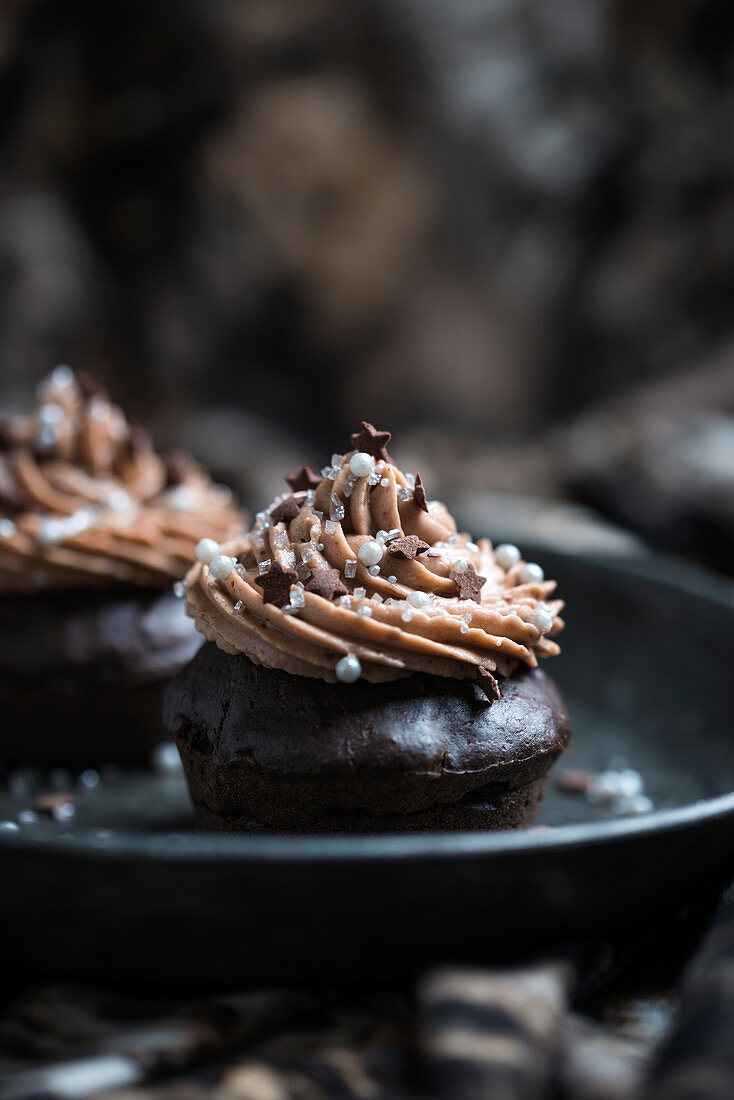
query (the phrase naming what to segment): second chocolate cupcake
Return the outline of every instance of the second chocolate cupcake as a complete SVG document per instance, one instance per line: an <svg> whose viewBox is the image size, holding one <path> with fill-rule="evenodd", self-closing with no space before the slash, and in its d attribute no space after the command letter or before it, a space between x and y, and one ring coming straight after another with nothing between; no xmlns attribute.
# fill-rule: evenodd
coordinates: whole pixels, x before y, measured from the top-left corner
<svg viewBox="0 0 734 1100"><path fill-rule="evenodd" d="M212 530L224 539L242 530L245 522L226 489L216 486L190 458L160 459L143 430L132 428L98 383L61 366L39 388L37 408L31 415L0 421L0 701L4 717L0 742L0 767L31 765L82 767L107 761L143 761L163 734L160 722L162 688L170 676L196 652L200 642L171 586L185 574L198 538Z"/></svg>

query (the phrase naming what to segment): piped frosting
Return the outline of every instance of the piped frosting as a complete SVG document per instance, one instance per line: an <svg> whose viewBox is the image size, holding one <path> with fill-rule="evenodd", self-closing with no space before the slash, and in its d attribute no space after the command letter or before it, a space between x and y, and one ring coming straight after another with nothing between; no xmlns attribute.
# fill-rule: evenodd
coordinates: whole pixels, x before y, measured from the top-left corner
<svg viewBox="0 0 734 1100"><path fill-rule="evenodd" d="M188 609L201 633L227 653L243 653L256 663L330 681L388 680L417 671L457 678L486 678L483 671L508 676L518 664L534 667L539 659L560 652L553 638L562 628L562 601L551 598L556 586L535 563L525 563L514 547L499 547L457 532L454 520L442 503L427 500L421 478L402 473L384 450L390 436L365 424L351 439L358 450L335 456L317 479L307 467L287 479L294 491L284 494L259 514L249 534L219 547L206 546L186 579Z"/></svg>
<svg viewBox="0 0 734 1100"><path fill-rule="evenodd" d="M206 533L225 540L243 530L245 522L226 487L216 486L196 463L184 455L163 459L155 453L145 432L129 424L120 408L112 403L103 388L88 376L60 366L39 386L37 405L32 415L0 421L0 591L11 594L52 589L125 585L164 587L184 575L190 565L197 541Z"/></svg>

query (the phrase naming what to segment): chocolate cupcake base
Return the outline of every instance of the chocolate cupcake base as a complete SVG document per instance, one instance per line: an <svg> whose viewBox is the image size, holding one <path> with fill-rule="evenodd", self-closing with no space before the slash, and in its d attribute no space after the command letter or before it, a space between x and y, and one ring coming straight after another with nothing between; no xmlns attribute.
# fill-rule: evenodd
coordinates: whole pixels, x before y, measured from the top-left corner
<svg viewBox="0 0 734 1100"><path fill-rule="evenodd" d="M170 677L194 655L201 641L181 602L170 591L140 590L109 592L87 590L0 599L0 704L4 718L0 734L0 771L25 766L82 768L109 762L128 764L146 762L153 747L166 737L161 720L163 693Z"/></svg>
<svg viewBox="0 0 734 1100"><path fill-rule="evenodd" d="M532 824L538 812L549 781L549 776L544 776L514 789L502 784L491 784L453 804L441 806L412 814L359 815L336 812L321 817L298 829L301 834L405 833L427 831L482 831L525 828ZM210 832L236 832L259 833L292 832L294 829L279 829L264 825L252 818L234 815L228 816L213 812L205 804L194 804L196 825L201 829Z"/></svg>
<svg viewBox="0 0 734 1100"><path fill-rule="evenodd" d="M315 833L516 828L530 824L538 810L552 764L566 746L570 735L564 704L554 683L543 671L523 669L501 682L502 698L490 706L476 682L416 674L388 683L331 684L257 666L243 655L227 655L208 642L170 685L166 701L166 724L179 745L199 826L208 830Z"/></svg>

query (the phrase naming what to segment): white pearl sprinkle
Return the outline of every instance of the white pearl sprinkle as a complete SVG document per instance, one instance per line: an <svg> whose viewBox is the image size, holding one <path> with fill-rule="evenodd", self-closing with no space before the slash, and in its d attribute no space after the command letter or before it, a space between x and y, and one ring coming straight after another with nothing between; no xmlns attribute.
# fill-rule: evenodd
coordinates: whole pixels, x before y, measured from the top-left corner
<svg viewBox="0 0 734 1100"><path fill-rule="evenodd" d="M507 571L521 560L521 553L518 547L512 544L504 543L497 546L494 550L494 554L495 560L499 566Z"/></svg>
<svg viewBox="0 0 734 1100"><path fill-rule="evenodd" d="M170 508L176 512L184 512L190 510L193 506L195 502L195 497L191 487L184 485L180 485L171 490L168 495L168 503Z"/></svg>
<svg viewBox="0 0 734 1100"><path fill-rule="evenodd" d="M540 634L545 634L552 628L553 622L553 617L545 603L539 603L526 615L526 621L537 629Z"/></svg>
<svg viewBox="0 0 734 1100"><path fill-rule="evenodd" d="M41 424L51 426L55 426L61 423L64 418L64 411L58 404L50 402L41 406L38 412L38 418Z"/></svg>
<svg viewBox="0 0 734 1100"><path fill-rule="evenodd" d="M374 469L374 460L372 456L365 452L357 452L351 458L349 462L349 466L351 473L358 477L364 477L369 475Z"/></svg>
<svg viewBox="0 0 734 1100"><path fill-rule="evenodd" d="M219 545L215 540L208 538L203 538L198 543L195 550L195 556L197 561L203 564L209 564L214 557L219 553L220 549Z"/></svg>
<svg viewBox="0 0 734 1100"><path fill-rule="evenodd" d="M381 561L384 553L384 546L375 540L371 540L362 544L358 551L358 558L361 563L369 567L376 565Z"/></svg>
<svg viewBox="0 0 734 1100"><path fill-rule="evenodd" d="M55 427L48 424L42 424L35 438L35 444L40 450L49 451L55 447L58 441L58 435Z"/></svg>
<svg viewBox="0 0 734 1100"><path fill-rule="evenodd" d="M66 388L73 382L74 378L73 372L69 366L65 364L60 364L52 372L49 380L52 385L59 388Z"/></svg>
<svg viewBox="0 0 734 1100"><path fill-rule="evenodd" d="M389 583L393 584L397 583L397 577L394 575L388 575L387 579Z"/></svg>
<svg viewBox="0 0 734 1100"><path fill-rule="evenodd" d="M0 537L5 538L11 538L15 535L17 528L13 521L6 518L0 519Z"/></svg>
<svg viewBox="0 0 734 1100"><path fill-rule="evenodd" d="M161 742L154 747L151 756L151 762L154 770L160 774L176 774L181 772L183 767L177 746L174 742L170 741Z"/></svg>
<svg viewBox="0 0 734 1100"><path fill-rule="evenodd" d="M17 822L10 821L6 820L7 821L0 821L0 831L13 832L18 832L20 827Z"/></svg>
<svg viewBox="0 0 734 1100"><path fill-rule="evenodd" d="M90 412L91 418L98 422L102 422L108 419L112 411L110 403L103 399L97 399L94 400L91 406Z"/></svg>
<svg viewBox="0 0 734 1100"><path fill-rule="evenodd" d="M335 671L338 680L344 683L352 683L359 679L362 671L361 665L357 657L353 655L347 655L339 660L336 665Z"/></svg>
<svg viewBox="0 0 734 1100"><path fill-rule="evenodd" d="M124 512L133 506L133 501L129 494L123 489L114 489L108 495L106 505L112 510L116 512ZM186 487L182 486L178 489L183 489Z"/></svg>
<svg viewBox="0 0 734 1100"><path fill-rule="evenodd" d="M217 554L211 560L209 564L210 575L217 580L224 580L228 578L234 570L236 563L232 557L222 554Z"/></svg>
<svg viewBox="0 0 734 1100"><path fill-rule="evenodd" d="M424 608L430 605L430 597L427 593L420 591L413 591L407 597L407 601L412 607L419 608Z"/></svg>
<svg viewBox="0 0 734 1100"><path fill-rule="evenodd" d="M37 530L37 540L41 546L51 546L61 541L64 537L64 527L60 520L53 519L48 519L41 522Z"/></svg>
<svg viewBox="0 0 734 1100"><path fill-rule="evenodd" d="M521 584L538 583L544 581L544 572L541 566L536 563L531 562L523 564L518 575L518 579Z"/></svg>
<svg viewBox="0 0 734 1100"><path fill-rule="evenodd" d="M458 574L462 574L468 570L469 564L466 559L460 558L453 563L453 572Z"/></svg>

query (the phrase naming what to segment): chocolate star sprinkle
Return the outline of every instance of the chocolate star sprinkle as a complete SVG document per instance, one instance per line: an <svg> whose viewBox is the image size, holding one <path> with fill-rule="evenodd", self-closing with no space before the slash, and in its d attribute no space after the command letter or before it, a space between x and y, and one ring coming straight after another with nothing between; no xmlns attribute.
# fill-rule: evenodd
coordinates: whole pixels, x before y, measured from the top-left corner
<svg viewBox="0 0 734 1100"><path fill-rule="evenodd" d="M55 817L60 808L67 805L74 808L76 801L74 794L66 792L44 794L36 798L34 804L35 808L41 812Z"/></svg>
<svg viewBox="0 0 734 1100"><path fill-rule="evenodd" d="M467 569L462 573L457 573L454 577L459 593L460 598L479 602L481 590L487 578L477 574L473 566L469 565Z"/></svg>
<svg viewBox="0 0 734 1100"><path fill-rule="evenodd" d="M391 432L381 432L375 429L373 425L362 420L360 432L351 434L351 442L354 449L371 455L377 459L387 462L392 462L386 448L391 438Z"/></svg>
<svg viewBox="0 0 734 1100"><path fill-rule="evenodd" d="M165 465L166 483L167 487L174 487L182 485L195 470L196 466L192 458L183 452L176 452L165 458Z"/></svg>
<svg viewBox="0 0 734 1100"><path fill-rule="evenodd" d="M416 505L425 512L429 512L428 502L420 473L416 473L413 499Z"/></svg>
<svg viewBox="0 0 734 1100"><path fill-rule="evenodd" d="M75 379L79 390L82 396L88 400L96 398L108 400L108 393L104 385L94 376L83 370L77 370L75 373Z"/></svg>
<svg viewBox="0 0 734 1100"><path fill-rule="evenodd" d="M294 496L290 496L275 507L270 513L270 519L272 523L289 522L297 517L305 501L299 501Z"/></svg>
<svg viewBox="0 0 734 1100"><path fill-rule="evenodd" d="M263 589L263 602L275 604L278 608L289 602L291 586L299 580L296 571L282 569L281 563L274 561L267 573L261 574L254 582Z"/></svg>
<svg viewBox="0 0 734 1100"><path fill-rule="evenodd" d="M324 566L316 570L305 586L306 590L331 601L336 596L348 594L348 590L341 578L339 571L329 566Z"/></svg>
<svg viewBox="0 0 734 1100"><path fill-rule="evenodd" d="M430 545L412 534L394 539L387 544L388 553L392 556L404 560L414 560L416 556L425 552L430 549Z"/></svg>
<svg viewBox="0 0 734 1100"><path fill-rule="evenodd" d="M322 479L309 465L303 464L297 472L293 474L285 475L284 479L293 491L306 491L317 488L320 484Z"/></svg>
<svg viewBox="0 0 734 1100"><path fill-rule="evenodd" d="M13 448L29 441L30 435L29 431L25 428L25 424L20 424L9 419L4 420L0 420L0 450L9 450Z"/></svg>
<svg viewBox="0 0 734 1100"><path fill-rule="evenodd" d="M151 442L150 437L146 430L139 424L131 424L126 439L121 443L123 459L133 459L140 454L149 452L151 449Z"/></svg>
<svg viewBox="0 0 734 1100"><path fill-rule="evenodd" d="M501 694L498 682L489 670L479 665L477 672L477 680L479 688L483 691L488 700L490 705L501 698Z"/></svg>

